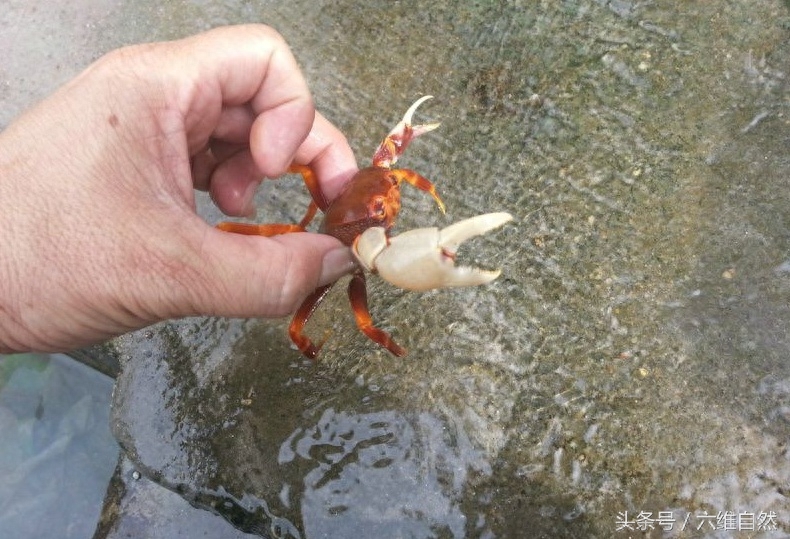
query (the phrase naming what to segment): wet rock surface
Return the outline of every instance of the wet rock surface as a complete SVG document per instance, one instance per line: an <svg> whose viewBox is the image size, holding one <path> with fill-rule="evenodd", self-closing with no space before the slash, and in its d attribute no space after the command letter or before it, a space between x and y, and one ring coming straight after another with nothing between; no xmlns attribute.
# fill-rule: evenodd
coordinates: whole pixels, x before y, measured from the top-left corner
<svg viewBox="0 0 790 539"><path fill-rule="evenodd" d="M373 317L410 351L405 359L392 358L356 332L341 283L307 328L311 335L330 334L318 365L307 363L288 344L285 321L184 320L121 338L114 344L124 361L113 408L113 428L136 471L221 516L246 533L276 537L603 537L636 535L687 537L733 533L731 515L746 533L778 538L790 534L790 415L788 205L788 23L786 2L643 2L578 0L562 2L483 2L472 4L385 2L136 4L118 2L116 13L90 4L100 16L91 24L116 30L65 56L73 72L98 51L129 42L177 37L223 23L263 21L282 31L306 72L320 110L343 130L364 166L377 144L415 98L428 92L437 98L419 110L420 119L443 121L441 128L415 142L400 162L434 181L449 210L442 218L429 197L405 186L398 230L446 224L488 211L510 211L518 221L459 253L469 262L503 268L503 276L489 287L418 294L397 290L373 279L369 287ZM298 221L309 198L297 177L264 184L259 195L261 221ZM204 198L199 209L213 223L221 218ZM0 96L10 95L26 81L10 77ZM755 532L745 527L753 514Z"/></svg>
<svg viewBox="0 0 790 539"><path fill-rule="evenodd" d="M136 539L169 539L190 538L198 536L209 537L221 537L225 539L241 539L259 537L239 531L226 521L209 512L192 506L183 498L176 493L162 487L157 483L140 474L126 457L122 455L107 492L103 514L94 535L94 539L118 539L132 537Z"/></svg>

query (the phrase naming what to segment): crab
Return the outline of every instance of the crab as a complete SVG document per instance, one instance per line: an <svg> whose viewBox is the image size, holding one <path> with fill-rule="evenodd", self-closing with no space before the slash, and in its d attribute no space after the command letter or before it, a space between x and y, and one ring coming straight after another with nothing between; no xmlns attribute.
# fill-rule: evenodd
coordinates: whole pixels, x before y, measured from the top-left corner
<svg viewBox="0 0 790 539"><path fill-rule="evenodd" d="M445 214L445 206L431 182L413 170L392 168L413 139L435 129L440 123L412 125L412 118L418 107L433 96L423 96L410 106L399 123L386 136L374 154L371 166L358 171L334 200L329 201L324 197L313 171L305 165L290 165L289 172L300 173L313 199L299 224L257 224L226 222L217 224L219 229L235 233L269 236L293 232L303 232L320 209L325 215L318 232L332 235L351 248L359 266L353 273L348 288L348 294L358 328L368 337L396 356L405 356L406 350L392 339L390 334L374 325L368 307L365 271L379 274L383 279L400 288L419 291L456 286L470 286L488 283L497 278L501 272L454 265L456 252L461 243L470 238L497 228L513 218L507 213L490 213L463 220L440 230L436 228L415 229L396 236L389 235L400 209L400 185L404 182L431 195L441 212ZM316 344L304 333L305 325L334 284L318 287L305 299L294 315L289 327L290 338L301 353L312 360L316 358L324 342Z"/></svg>

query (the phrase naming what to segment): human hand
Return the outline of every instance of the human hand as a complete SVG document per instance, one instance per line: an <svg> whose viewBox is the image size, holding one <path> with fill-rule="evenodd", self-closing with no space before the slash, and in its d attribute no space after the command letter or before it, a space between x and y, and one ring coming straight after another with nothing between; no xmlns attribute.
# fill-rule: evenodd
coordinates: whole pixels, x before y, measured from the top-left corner
<svg viewBox="0 0 790 539"><path fill-rule="evenodd" d="M210 226L195 214L194 189L207 189L218 207L228 215L248 215L260 177L279 177L292 161L312 166L329 201L357 169L352 153L343 135L314 110L308 88L289 49L278 34L264 25L221 28L179 41L132 46L108 54L47 99L21 116L0 134L0 316L0 351L66 351L166 319L194 315L263 317L287 315L316 287L332 282L354 267L348 249L331 236L303 233L266 238L224 233Z"/></svg>

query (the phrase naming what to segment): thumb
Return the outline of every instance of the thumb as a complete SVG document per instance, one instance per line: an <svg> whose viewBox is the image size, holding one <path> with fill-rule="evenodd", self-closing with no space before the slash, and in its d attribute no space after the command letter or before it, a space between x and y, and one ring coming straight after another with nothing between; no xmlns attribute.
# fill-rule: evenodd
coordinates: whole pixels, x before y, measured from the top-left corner
<svg viewBox="0 0 790 539"><path fill-rule="evenodd" d="M199 314L234 317L277 317L293 313L306 296L319 287L334 282L357 267L349 248L333 237L324 234L306 233L294 233L271 237L249 236L225 232L213 228L205 234L201 248L203 278L199 282L208 284L203 291L197 291L196 308Z"/></svg>

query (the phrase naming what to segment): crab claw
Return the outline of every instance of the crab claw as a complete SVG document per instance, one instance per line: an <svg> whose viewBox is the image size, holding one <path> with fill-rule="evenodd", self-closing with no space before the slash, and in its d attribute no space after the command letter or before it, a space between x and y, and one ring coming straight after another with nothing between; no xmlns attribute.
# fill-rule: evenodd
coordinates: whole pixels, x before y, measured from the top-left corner
<svg viewBox="0 0 790 539"><path fill-rule="evenodd" d="M357 237L352 247L352 251L360 265L369 271L375 271L385 280L400 288L417 291L459 286L473 286L487 283L499 277L500 270L491 271L468 267L458 267L454 264L456 251L465 240L485 233L501 226L513 219L510 214L502 212L481 215L458 222L443 229L433 228L416 229L388 238L383 227L371 227Z"/></svg>
<svg viewBox="0 0 790 539"><path fill-rule="evenodd" d="M434 123L412 126L411 123L413 115L417 108L425 101L434 97L427 94L411 105L404 115L403 119L392 129L382 142L374 154L373 161L374 166L390 168L393 164L395 164L399 156L403 154L412 139L439 127L440 123Z"/></svg>

